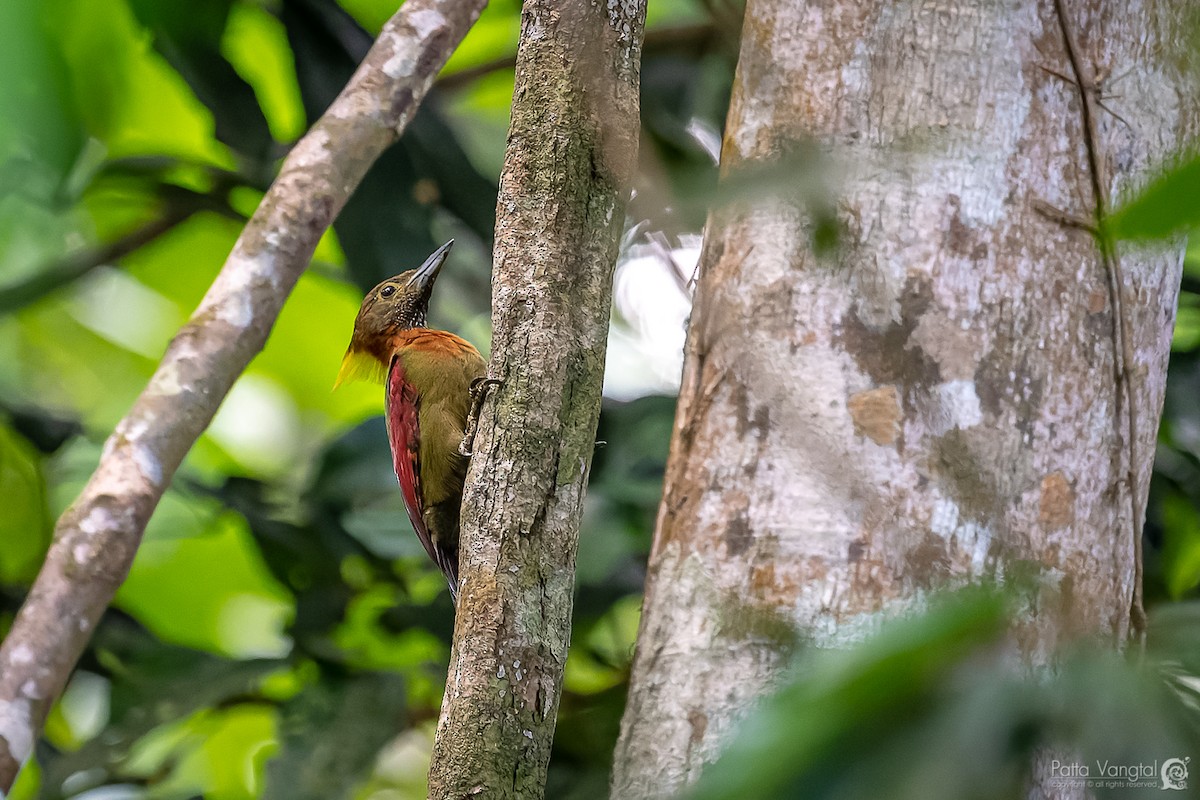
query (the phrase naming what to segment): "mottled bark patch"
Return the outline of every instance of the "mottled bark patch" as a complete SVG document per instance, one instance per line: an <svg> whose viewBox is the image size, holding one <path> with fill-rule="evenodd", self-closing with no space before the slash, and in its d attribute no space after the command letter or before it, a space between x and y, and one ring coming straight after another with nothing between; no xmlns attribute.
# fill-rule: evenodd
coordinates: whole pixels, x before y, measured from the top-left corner
<svg viewBox="0 0 1200 800"><path fill-rule="evenodd" d="M914 388L939 383L942 379L938 363L911 338L932 301L928 278L909 278L900 299L900 321L891 323L880 329L868 324L856 313L850 313L841 321L834 340L877 385L894 384L903 388L906 404Z"/></svg>
<svg viewBox="0 0 1200 800"><path fill-rule="evenodd" d="M753 540L753 535L748 514L748 509L743 507L727 522L723 536L723 540L730 555L740 555L748 549Z"/></svg>
<svg viewBox="0 0 1200 800"><path fill-rule="evenodd" d="M902 418L898 394L895 387L890 385L857 393L849 398L847 406L852 418L856 434L866 436L878 445L892 445L897 440L899 432L899 423Z"/></svg>
<svg viewBox="0 0 1200 800"><path fill-rule="evenodd" d="M957 503L960 511L964 516L984 522L994 522L1000 512L1002 504L996 488L983 479L986 473L972 449L968 434L956 428L936 440L933 447L932 462L933 470L943 477L943 486Z"/></svg>
<svg viewBox="0 0 1200 800"><path fill-rule="evenodd" d="M795 571L787 566L777 570L774 559L756 563L751 567L750 582L750 595L761 599L767 604L783 606L794 601L800 586Z"/></svg>
<svg viewBox="0 0 1200 800"><path fill-rule="evenodd" d="M724 595L718 606L717 636L726 642L768 644L770 650L786 659L799 642L800 637L795 622L790 613L762 603L758 597L754 602L745 602L740 596L730 593Z"/></svg>
<svg viewBox="0 0 1200 800"><path fill-rule="evenodd" d="M864 537L860 537L850 542L847 549L847 561L852 564L857 562L862 559L867 549L867 541Z"/></svg>
<svg viewBox="0 0 1200 800"><path fill-rule="evenodd" d="M398 125L401 120L405 119L414 105L416 100L414 94L411 90L402 90L395 93L391 98L387 112L387 118L390 125L394 126Z"/></svg>
<svg viewBox="0 0 1200 800"><path fill-rule="evenodd" d="M1056 471L1044 477L1041 482L1039 509L1039 523L1049 531L1064 528L1074 523L1075 513L1074 509L1075 499L1074 490L1061 472Z"/></svg>
<svg viewBox="0 0 1200 800"><path fill-rule="evenodd" d="M865 614L875 613L885 606L888 602L900 596L903 586L899 575L879 558L874 557L869 553L865 552L852 563L847 591L839 599L839 606L834 613L834 618L840 622Z"/></svg>
<svg viewBox="0 0 1200 800"><path fill-rule="evenodd" d="M736 430L739 438L744 438L750 431L754 431L757 438L762 439L766 437L770 430L770 411L766 405L755 405L752 409L749 394L745 386L739 384L734 391L733 396L736 414Z"/></svg>
<svg viewBox="0 0 1200 800"><path fill-rule="evenodd" d="M958 312L954 317L941 309L936 309L922 317L911 336L911 345L920 348L938 364L940 377L944 380L965 380L973 377L983 346L979 331L972 326L968 316Z"/></svg>
<svg viewBox="0 0 1200 800"><path fill-rule="evenodd" d="M904 556L905 568L908 578L916 585L926 590L942 584L950 572L951 561L945 540L934 534L928 532L917 546L906 551Z"/></svg>
<svg viewBox="0 0 1200 800"><path fill-rule="evenodd" d="M953 211L944 240L948 251L975 261L981 261L987 258L989 251L989 247L984 234L980 234L963 220L961 212L961 198L955 194L950 194L947 200L948 204Z"/></svg>
<svg viewBox="0 0 1200 800"><path fill-rule="evenodd" d="M1045 379L1036 374L1030 363L1031 355L1027 343L1015 340L1009 332L1001 330L997 332L990 352L979 363L973 375L982 410L993 417L1002 416L1008 409L1013 411L1016 426L1021 433L1028 434L1031 430L1031 421L1037 417L1045 394Z"/></svg>

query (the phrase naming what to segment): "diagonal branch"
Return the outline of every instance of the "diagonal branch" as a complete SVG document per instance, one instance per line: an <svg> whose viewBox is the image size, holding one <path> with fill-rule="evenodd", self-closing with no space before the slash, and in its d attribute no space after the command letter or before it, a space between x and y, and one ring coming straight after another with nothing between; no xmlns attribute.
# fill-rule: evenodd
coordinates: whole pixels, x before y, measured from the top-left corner
<svg viewBox="0 0 1200 800"><path fill-rule="evenodd" d="M47 559L0 650L0 795L10 790L21 762L29 757L53 702L60 694L99 617L128 572L147 520L188 450L208 424L236 378L263 345L285 299L303 271L319 239L376 158L404 130L442 65L484 7L486 0L408 0L386 26L346 88L284 161L283 169L244 230L197 311L171 343L151 381L105 445L99 466L80 496L59 520Z"/></svg>
<svg viewBox="0 0 1200 800"><path fill-rule="evenodd" d="M645 57L666 52L685 50L702 52L713 44L730 41L736 49L737 32L714 22L707 21L658 28L645 32L642 50ZM514 69L516 65L516 55L507 54L491 60L439 77L436 83L437 89L445 91L457 91L482 78L501 71Z"/></svg>

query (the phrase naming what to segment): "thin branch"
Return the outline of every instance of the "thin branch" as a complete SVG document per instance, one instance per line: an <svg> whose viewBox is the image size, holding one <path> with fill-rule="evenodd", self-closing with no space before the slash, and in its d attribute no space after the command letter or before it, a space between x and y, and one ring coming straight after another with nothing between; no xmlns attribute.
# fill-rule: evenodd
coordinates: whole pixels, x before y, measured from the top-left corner
<svg viewBox="0 0 1200 800"><path fill-rule="evenodd" d="M167 202L165 211L158 217L126 233L110 243L69 254L61 260L44 268L22 281L0 289L0 314L12 312L69 286L98 267L112 264L161 237L203 210L213 210L230 215L234 213L225 203L210 195L188 192L172 198Z"/></svg>
<svg viewBox="0 0 1200 800"><path fill-rule="evenodd" d="M1087 219L1071 214L1040 199L1034 199L1031 204L1033 210L1049 220L1065 227L1073 228L1084 231L1094 236L1099 236L1099 231L1093 219Z"/></svg>
<svg viewBox="0 0 1200 800"><path fill-rule="evenodd" d="M13 312L60 290L70 285L97 268L114 262L164 235L191 217L196 209L175 209L127 233L109 244L76 252L12 285L0 288L0 314Z"/></svg>
<svg viewBox="0 0 1200 800"><path fill-rule="evenodd" d="M514 69L516 62L515 54L507 54L448 74L439 78L436 83L437 90L452 91L464 88L479 79L497 72Z"/></svg>
<svg viewBox="0 0 1200 800"><path fill-rule="evenodd" d="M1131 368L1134 362L1132 325L1123 299L1124 274L1116 247L1107 230L1109 202L1106 175L1101 160L1100 140L1096 126L1099 87L1088 66L1081 58L1078 44L1063 0L1054 0L1054 7L1074 79L1073 83L1080 95L1085 146L1094 201L1095 223L1106 273L1113 320L1112 331L1117 406L1125 409L1125 443L1126 475L1131 534L1135 561L1135 574L1130 610L1130 617L1133 636L1140 643L1144 643L1146 620L1142 596L1143 566L1142 537L1143 512L1138 476L1141 463L1139 459L1137 413Z"/></svg>
<svg viewBox="0 0 1200 800"><path fill-rule="evenodd" d="M737 41L737 36L710 21L692 24L671 26L647 31L644 38L643 53L647 55L656 52L692 47L702 47L711 42L727 38ZM462 88L481 78L499 71L515 69L516 63L516 54L509 54L440 77L435 84L439 90L454 91Z"/></svg>
<svg viewBox="0 0 1200 800"><path fill-rule="evenodd" d="M429 797L438 800L485 797L495 800L542 798L568 648L579 522L598 421L613 278L625 208L637 160L639 61L646 2L594 3L584 0L525 0L511 124L500 186L493 280L493 334L490 376L501 381L483 404L464 493L459 566L462 579L448 679L430 768Z"/></svg>
<svg viewBox="0 0 1200 800"><path fill-rule="evenodd" d="M278 177L252 217L195 314L173 340L149 384L106 443L98 467L78 499L60 518L46 561L0 650L0 795L10 790L20 764L30 756L52 703L61 692L94 627L130 567L147 521L186 453L210 421L234 381L264 343L286 297L299 278L318 241L377 156L400 136L448 56L483 9L484 0L408 0L386 26L345 90L288 156Z"/></svg>
<svg viewBox="0 0 1200 800"><path fill-rule="evenodd" d="M682 295L686 298L692 297L698 267L698 263L688 271L680 262L664 233L657 231L648 235L647 237L659 260L669 266L671 275Z"/></svg>

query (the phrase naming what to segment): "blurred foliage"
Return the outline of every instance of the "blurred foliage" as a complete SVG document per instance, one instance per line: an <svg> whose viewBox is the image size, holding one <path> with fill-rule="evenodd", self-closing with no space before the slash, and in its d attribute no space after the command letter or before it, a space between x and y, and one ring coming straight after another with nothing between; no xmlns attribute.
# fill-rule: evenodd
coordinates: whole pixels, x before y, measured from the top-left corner
<svg viewBox="0 0 1200 800"><path fill-rule="evenodd" d="M1032 796L1075 796L1116 797L1161 796L1162 765L1172 758L1191 760L1200 750L1200 719L1195 681L1179 677L1200 667L1200 603L1175 604L1153 618L1146 655L1122 657L1100 642L1079 644L1059 656L1053 672L1016 669L1015 645L1007 636L1021 603L977 588L936 598L924 614L892 622L879 634L851 651L812 651L800 656L793 679L750 715L727 750L686 796L692 800L892 798L896 800L954 800L1026 797L1033 763L1043 763L1050 793ZM1105 766L1150 765L1139 786L1105 770Z"/></svg>
<svg viewBox="0 0 1200 800"><path fill-rule="evenodd" d="M100 625L13 798L424 798L426 768L448 652L453 613L442 582L408 530L387 451L377 386L330 390L362 293L384 277L412 266L447 237L459 240L433 303L432 319L486 347L489 335L489 263L497 181L504 151L520 12L517 0L489 4L400 141L375 166L325 239L259 355L189 456L152 520L128 581ZM339 90L394 7L394 0L30 0L0 3L0 502L0 634L6 630L46 550L54 522L94 470L103 440L142 388L175 329L196 306L288 149ZM1000 610L983 601L941 613L814 670L814 682L786 689L773 713L752 728L702 791L704 797L751 797L800 777L835 794L946 769L914 746L958 748L962 768L1004 787L1037 732L1092 719L1031 694L988 655ZM674 398L646 395L627 402L605 401L581 538L575 623L547 796L569 800L605 797L674 408ZM630 216L669 237L699 231L717 179L710 153L720 138L738 46L739 11L735 0L658 0L650 5L643 69L641 170ZM1158 603L1196 597L1200 570L1200 250L1187 263L1147 535L1147 596ZM1139 239L1192 224L1186 162L1113 221L1120 235ZM1113 686L1118 711L1142 686L1123 663L1083 658L1063 676L1067 699ZM1009 748L989 754L965 749L989 736ZM782 187L810 199L824 192L818 174L811 185ZM860 779L846 776L869 749L872 767ZM767 753L795 770L757 769Z"/></svg>
<svg viewBox="0 0 1200 800"><path fill-rule="evenodd" d="M1198 598L1200 591L1200 402L1200 272L1200 237L1192 236L1184 261L1163 412L1147 511L1144 546L1145 560L1144 587L1148 604ZM1173 156L1143 187L1120 202L1109 220L1108 229L1118 248L1136 247L1138 242L1182 237L1186 232L1200 230L1200 157L1192 146Z"/></svg>
<svg viewBox="0 0 1200 800"><path fill-rule="evenodd" d="M1200 226L1200 196L1194 189L1200 181L1200 155L1190 154L1164 170L1135 196L1116 210L1111 219L1111 232L1117 239L1140 240L1161 238L1184 233Z"/></svg>
<svg viewBox="0 0 1200 800"><path fill-rule="evenodd" d="M432 319L487 348L490 312L489 266L498 177L504 154L520 13L517 0L490 4L401 138L374 166L320 246L271 335L177 475L151 522L131 574L102 621L13 798L421 798L449 649L453 612L443 584L409 530L388 454L378 386L331 387L362 294L381 279L413 266L448 237L458 241L433 303ZM197 305L289 148L341 89L396 5L393 0L32 0L0 5L0 505L0 634L4 633L45 552L55 520L94 470L103 440L140 392L173 333ZM673 397L643 396L626 403L606 400L582 536L578 604L550 797L602 797L620 713L673 411ZM715 168L690 128L720 132L737 52L737 9L699 0L665 0L652 4L644 68L646 121L643 152L643 216L671 206L656 228L696 231L704 210L672 199L715 184Z"/></svg>
<svg viewBox="0 0 1200 800"><path fill-rule="evenodd" d="M1148 603L1200 598L1200 403L1196 402L1200 395L1200 239L1194 236L1184 262L1175 333L1168 370L1168 378L1154 471L1151 482L1145 533L1145 591Z"/></svg>

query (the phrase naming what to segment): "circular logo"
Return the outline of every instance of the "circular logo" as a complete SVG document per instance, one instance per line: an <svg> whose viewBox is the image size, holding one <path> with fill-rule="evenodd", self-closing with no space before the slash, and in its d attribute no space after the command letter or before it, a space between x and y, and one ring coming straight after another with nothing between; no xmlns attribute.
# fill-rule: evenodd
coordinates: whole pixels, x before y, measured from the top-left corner
<svg viewBox="0 0 1200 800"><path fill-rule="evenodd" d="M1176 758L1164 761L1161 767L1161 790L1185 790L1187 786L1189 758L1182 759Z"/></svg>

